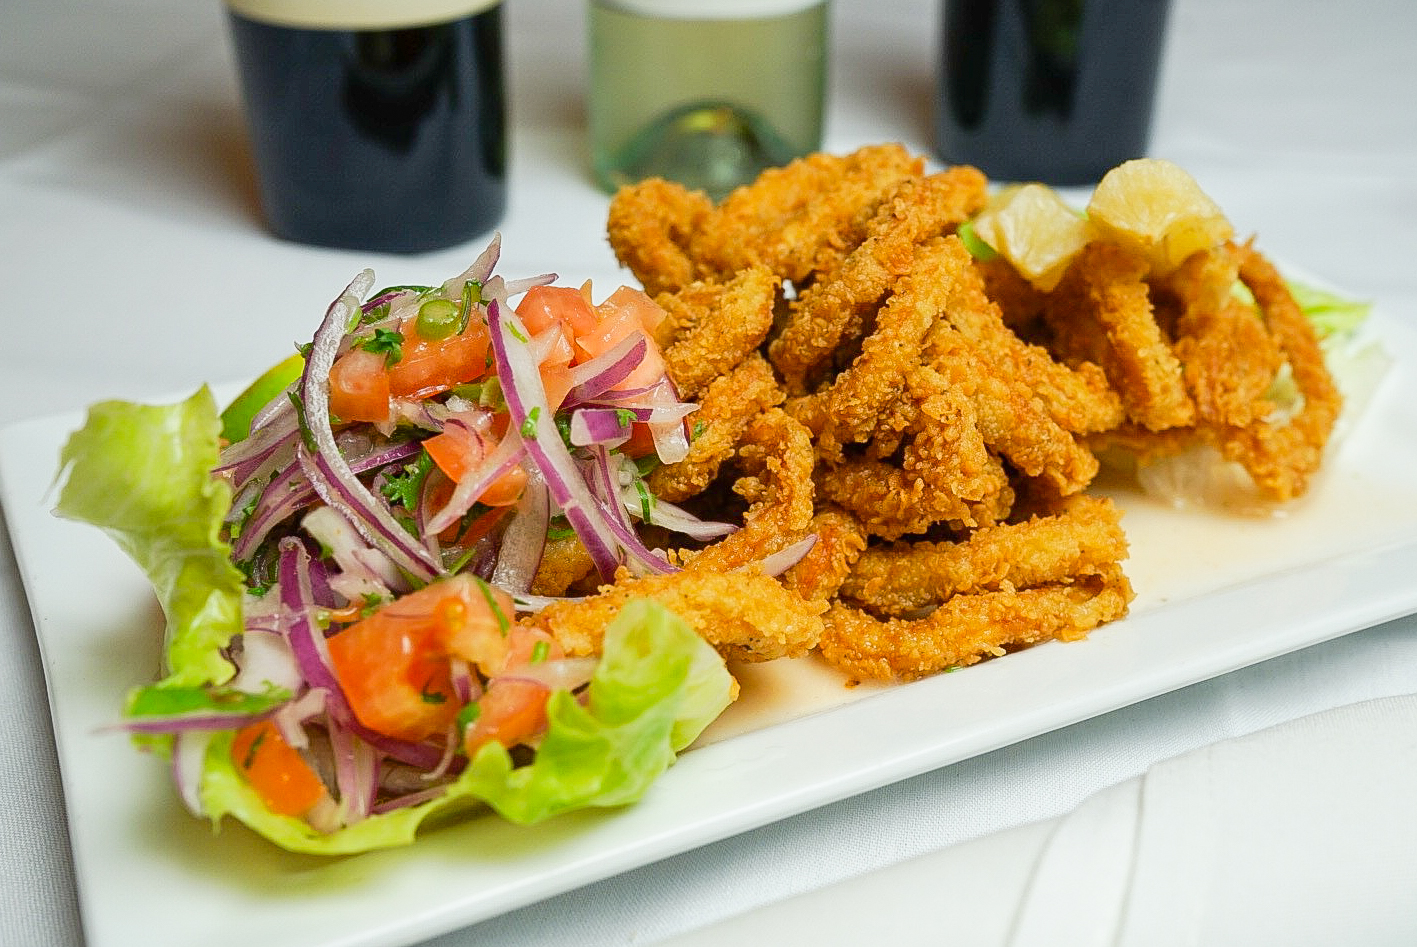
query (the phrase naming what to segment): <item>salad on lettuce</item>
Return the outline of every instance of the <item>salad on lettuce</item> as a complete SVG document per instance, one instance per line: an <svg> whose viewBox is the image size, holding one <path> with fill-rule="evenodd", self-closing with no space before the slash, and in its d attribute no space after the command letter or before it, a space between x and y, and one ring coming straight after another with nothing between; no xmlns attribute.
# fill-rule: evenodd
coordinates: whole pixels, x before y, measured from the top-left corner
<svg viewBox="0 0 1417 947"><path fill-rule="evenodd" d="M633 803L735 696L736 686L720 656L680 619L653 601L633 601L612 621L600 655L567 655L550 635L517 622L517 613L543 605L531 586L550 536L575 535L606 583L622 568L639 575L674 571L664 553L644 546L635 528L646 523L703 540L731 530L655 500L643 484L645 471L687 452L689 412L665 374L652 331L662 312L645 294L624 287L596 305L586 289L558 287L551 276L509 283L493 272L499 249L496 240L467 271L437 286L399 286L370 293L373 275L365 270L333 302L310 342L220 412L208 388L172 406L99 403L62 450L58 514L102 528L149 576L167 619L164 674L130 693L122 724L140 744L168 758L178 793L190 811L218 823L229 814L285 849L334 855L408 843L426 818L485 805L514 822L531 823L577 808Z"/></svg>

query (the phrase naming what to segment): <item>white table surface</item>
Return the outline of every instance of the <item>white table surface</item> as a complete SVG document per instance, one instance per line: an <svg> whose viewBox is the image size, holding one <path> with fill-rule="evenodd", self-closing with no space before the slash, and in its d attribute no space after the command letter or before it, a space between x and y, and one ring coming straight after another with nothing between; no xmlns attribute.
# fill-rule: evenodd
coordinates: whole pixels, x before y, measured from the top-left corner
<svg viewBox="0 0 1417 947"><path fill-rule="evenodd" d="M310 331L311 318L360 267L373 265L383 282L420 281L460 269L479 244L418 257L379 257L307 248L277 241L261 230L227 36L216 0L7 0L0 8L0 276L7 291L0 351L0 426L114 397L149 399L255 374ZM648 944L931 852L1054 816L1178 753L1329 708L1417 690L1417 619L1408 616L758 829L440 937L436 945ZM1417 326L1417 5L1407 0L1358 0L1340 4L1281 0L1174 0L1152 150L1190 169L1236 224L1272 255L1353 291ZM558 271L567 281L622 279L602 235L607 198L592 187L586 173L583 14L572 0L509 0L512 130L512 187L502 272ZM83 942L39 650L7 533L0 532L0 907L0 945L50 947ZM928 152L938 13L931 0L835 0L828 149L894 139ZM287 301L276 309L253 303L248 286ZM1417 910L1389 904L1395 917Z"/></svg>

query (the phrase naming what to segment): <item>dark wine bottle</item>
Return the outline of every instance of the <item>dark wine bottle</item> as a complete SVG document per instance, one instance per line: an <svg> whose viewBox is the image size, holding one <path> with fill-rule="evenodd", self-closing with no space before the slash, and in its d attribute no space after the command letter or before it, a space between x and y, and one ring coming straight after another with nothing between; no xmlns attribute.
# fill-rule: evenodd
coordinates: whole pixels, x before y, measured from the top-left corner
<svg viewBox="0 0 1417 947"><path fill-rule="evenodd" d="M484 234L500 221L506 206L506 127L501 6L497 0L414 0L378 4L298 0L229 0L229 15L264 212L271 230L280 237L308 244L371 251L414 252L444 248Z"/></svg>
<svg viewBox="0 0 1417 947"><path fill-rule="evenodd" d="M972 164L996 179L1067 185L1094 184L1110 167L1144 155L1149 142L1156 85L1169 0L945 0L936 117L936 149L941 159L952 164Z"/></svg>

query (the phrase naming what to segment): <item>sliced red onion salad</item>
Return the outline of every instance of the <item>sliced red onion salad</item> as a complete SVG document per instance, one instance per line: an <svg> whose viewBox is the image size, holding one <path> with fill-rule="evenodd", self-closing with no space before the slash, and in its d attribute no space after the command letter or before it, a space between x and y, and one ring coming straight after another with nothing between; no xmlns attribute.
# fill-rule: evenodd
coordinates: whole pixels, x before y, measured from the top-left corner
<svg viewBox="0 0 1417 947"><path fill-rule="evenodd" d="M457 730L414 741L387 736L360 721L335 669L328 638L357 622L366 609L463 571L486 578L530 612L553 600L530 592L554 522L569 522L606 582L624 565L638 575L676 572L666 551L647 548L636 529L646 523L700 542L713 541L737 527L704 521L651 495L637 463L619 450L639 424L652 434L658 463L681 461L688 451L694 405L681 401L668 378L629 390L622 386L649 355L651 340L635 332L599 356L570 367L570 387L559 405L550 404L539 363L565 344L553 331L533 339L509 302L533 287L554 282L552 274L509 282L493 272L501 251L499 237L462 273L437 287L395 286L367 298L374 274L364 270L331 304L305 352L300 378L255 414L248 437L224 448L214 474L231 484L234 500L226 525L234 560L247 574L246 632L225 651L239 670L231 686L251 693L272 688L277 702L256 712L225 712L220 705L127 721L130 731L174 734L172 769L183 800L195 812L201 809L198 781L212 734L269 719L287 743L316 762L331 795L306 817L321 832L433 798L465 765ZM490 340L490 363L483 381L426 397L391 398L387 420L343 423L331 416L331 371L339 358L378 331L396 336L431 299L458 305L462 330L474 319L484 324ZM589 681L596 659L566 658L522 664L504 676L574 693ZM449 659L449 693L462 707L479 701L494 678L462 656ZM467 445L466 467L453 483L422 445L428 437L456 429ZM478 500L519 466L527 478L513 506L491 509ZM800 559L811 544L797 543L762 564L775 574Z"/></svg>

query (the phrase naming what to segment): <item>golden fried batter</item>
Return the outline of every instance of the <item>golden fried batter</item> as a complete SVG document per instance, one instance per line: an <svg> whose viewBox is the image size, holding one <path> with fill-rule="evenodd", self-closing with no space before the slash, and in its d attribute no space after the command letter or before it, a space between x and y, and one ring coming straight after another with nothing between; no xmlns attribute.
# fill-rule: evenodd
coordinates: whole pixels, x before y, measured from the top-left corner
<svg viewBox="0 0 1417 947"><path fill-rule="evenodd" d="M1330 376L1314 331L1279 273L1267 259L1251 247L1246 247L1240 270L1241 280L1253 295L1273 336L1278 340L1304 404L1300 411L1284 423L1261 421L1244 428L1221 445L1227 458L1241 462L1263 492L1280 502L1299 496L1320 464L1326 443L1342 407L1342 398Z"/></svg>
<svg viewBox="0 0 1417 947"><path fill-rule="evenodd" d="M589 598L551 603L539 612L523 617L519 623L547 630L571 656L599 654L606 627L631 598L651 598L677 614L729 660L763 661L804 655L815 646L821 634L824 602L806 600L774 578L752 571L725 573L706 571L685 571L667 575L633 577L623 569L614 582Z"/></svg>
<svg viewBox="0 0 1417 947"><path fill-rule="evenodd" d="M1198 422L1243 427L1268 414L1273 406L1264 398L1284 358L1265 321L1231 292L1239 275L1241 252L1231 243L1214 250L1195 253L1158 284L1158 293L1172 298L1178 310L1172 331L1174 353L1183 366L1184 383L1195 404Z"/></svg>
<svg viewBox="0 0 1417 947"><path fill-rule="evenodd" d="M1159 430L1191 424L1195 418L1195 407L1185 389L1180 366L1154 318L1146 277L1149 264L1142 256L1118 245L1097 241L1088 245L1071 265L1045 307L1045 314L1060 354L1072 364L1083 361L1099 364L1120 393L1130 419L1149 430ZM1099 431L1106 428L1090 427L1079 430Z"/></svg>
<svg viewBox="0 0 1417 947"><path fill-rule="evenodd" d="M1134 594L1120 567L1113 566L1096 575L1084 575L1070 581L1024 589L1005 586L996 590L953 596L924 618L912 620L895 618L881 620L846 604L834 603L824 617L825 626L819 646L824 659L854 680L910 680L1006 654L1007 650L1055 638L1065 640L1079 639L1101 624L1123 617Z"/></svg>
<svg viewBox="0 0 1417 947"><path fill-rule="evenodd" d="M827 601L834 597L866 546L867 538L864 527L856 517L839 509L827 507L816 514L809 523L808 532L817 539L810 551L783 575L784 584L807 600Z"/></svg>
<svg viewBox="0 0 1417 947"><path fill-rule="evenodd" d="M975 422L980 438L986 446L1009 460L1024 475L1049 481L1059 495L1073 494L1086 487L1098 470L1097 460L1077 439L1054 420L1033 387L1023 383L1019 375L1000 370L1000 364L988 361L959 331L947 324L938 325L930 338L930 355L935 369L969 398L974 408Z"/></svg>
<svg viewBox="0 0 1417 947"><path fill-rule="evenodd" d="M578 583L590 576L595 570L595 563L580 539L573 536L548 539L530 587L531 594L542 596L563 596Z"/></svg>
<svg viewBox="0 0 1417 947"><path fill-rule="evenodd" d="M794 303L789 321L768 349L769 358L782 375L789 393L802 393L808 389L808 375L825 364L848 338L848 329L866 324L868 316L899 278L913 271L919 243L949 232L983 206L987 195L985 177L973 168L962 167L901 183L890 200L883 203L868 225L866 241L850 252L835 270L815 281Z"/></svg>
<svg viewBox="0 0 1417 947"><path fill-rule="evenodd" d="M715 479L722 464L733 455L750 422L762 412L781 403L784 397L770 367L761 355L754 353L729 373L716 378L707 387L699 401L699 410L689 418L698 433L691 443L688 455L683 461L654 468L648 476L648 486L655 495L669 502L677 503L699 494Z"/></svg>
<svg viewBox="0 0 1417 947"><path fill-rule="evenodd" d="M691 191L676 183L654 178L617 192L610 202L607 226L610 245L621 263L627 266L650 296L680 289L698 278L697 268L686 249L692 235L699 230L713 210L712 201L701 192Z"/></svg>
<svg viewBox="0 0 1417 947"><path fill-rule="evenodd" d="M948 252L946 240L935 240L912 249L906 277L901 277L876 315L876 329L863 341L860 355L834 379L829 388L814 397L825 399L824 415L826 423L818 433L820 447L828 456L839 456L842 445L865 441L876 426L880 415L902 389L907 373L920 364L920 352L926 335L939 316L947 310L957 286L959 260Z"/></svg>
<svg viewBox="0 0 1417 947"><path fill-rule="evenodd" d="M1070 576L1100 571L1127 556L1127 541L1120 523L1120 513L1108 498L1077 496L1055 514L1034 516L1025 521L978 528L959 542L896 543L873 546L861 554L840 589L841 596L876 613L895 616L909 615L945 601L956 595L996 590L1006 587L1027 588L1066 580Z"/></svg>
<svg viewBox="0 0 1417 947"><path fill-rule="evenodd" d="M863 238L862 228L881 200L901 182L919 177L924 163L897 144L865 147L847 155L814 154L761 174L758 179L728 195L694 236L690 250L704 273L726 276L755 265L762 265L783 278L798 284L830 265Z"/></svg>
<svg viewBox="0 0 1417 947"><path fill-rule="evenodd" d="M766 267L756 266L744 270L724 284L698 281L673 294L662 294L655 300L670 316L665 321L674 325L672 335L661 340L667 373L683 398L692 399L710 382L732 370L751 353L755 353L772 328L779 281Z"/></svg>
<svg viewBox="0 0 1417 947"><path fill-rule="evenodd" d="M814 513L815 495L812 475L815 459L809 431L780 409L768 409L748 424L737 452L737 463L746 473L735 482L732 489L751 504L743 518L742 528L700 551L684 554L685 568L696 571L728 571L752 564L805 538Z"/></svg>
<svg viewBox="0 0 1417 947"><path fill-rule="evenodd" d="M923 161L895 144L840 155L814 155L768 172L714 206L705 196L659 180L635 185L614 197L608 226L612 248L668 313L656 335L673 381L700 405L688 458L649 473L649 488L669 503L691 499L707 512L729 484L747 506L738 531L706 547L671 552L681 574L622 580L579 605L555 605L527 620L551 629L574 654L594 651L605 623L628 597L644 593L677 610L728 656L765 660L817 649L850 679L905 680L969 664L1050 638L1072 639L1126 614L1133 592L1120 564L1127 557L1127 541L1112 501L1085 494L1098 470L1097 451L1120 446L1144 459L1203 445L1244 466L1267 497L1281 501L1302 493L1319 462L1341 404L1311 330L1279 275L1250 245L1204 247L1163 275L1138 251L1099 235L1080 251L1054 290L1034 288L1004 257L976 261L955 231L988 201L985 176L967 166L926 174ZM576 585L584 551L556 549L537 586ZM1276 375L1288 370L1302 398L1292 417L1277 417L1270 400ZM777 579L756 564L808 538L814 544ZM1257 312L1234 292L1238 280L1254 296Z"/></svg>

